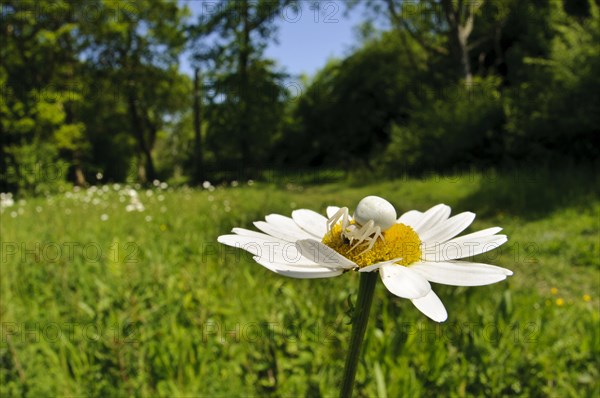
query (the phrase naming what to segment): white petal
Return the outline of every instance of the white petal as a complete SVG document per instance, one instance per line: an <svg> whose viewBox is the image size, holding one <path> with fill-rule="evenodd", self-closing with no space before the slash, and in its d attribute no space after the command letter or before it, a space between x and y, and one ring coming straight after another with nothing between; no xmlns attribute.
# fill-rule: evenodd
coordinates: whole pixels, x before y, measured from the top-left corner
<svg viewBox="0 0 600 398"><path fill-rule="evenodd" d="M298 266L316 266L317 264L310 260L304 257L299 253L295 243L288 242L252 231L235 228L235 232L239 231L243 233L254 233L250 236L242 235L223 235L218 237L217 241L223 244L245 250L256 256L263 258L267 261L274 262L279 262L291 264Z"/></svg>
<svg viewBox="0 0 600 398"><path fill-rule="evenodd" d="M260 248L265 247L269 247L269 245L275 246L284 243L289 243L276 238L271 237L265 234L264 237L239 235L229 234L231 235L222 235L217 238L218 242L226 245L243 249L251 252L255 251L258 246Z"/></svg>
<svg viewBox="0 0 600 398"><path fill-rule="evenodd" d="M427 280L417 273L406 267L399 265L383 265L380 269L380 275L383 282L387 289L394 295L404 298L410 298L410 299L422 297L431 291L431 286Z"/></svg>
<svg viewBox="0 0 600 398"><path fill-rule="evenodd" d="M311 239L307 239L305 240L300 240L296 242L296 246L302 255L309 260L328 268L335 269L352 269L357 265L321 242Z"/></svg>
<svg viewBox="0 0 600 398"><path fill-rule="evenodd" d="M330 218L341 208L337 206L328 206L326 210L327 217Z"/></svg>
<svg viewBox="0 0 600 398"><path fill-rule="evenodd" d="M475 217L475 214L471 212L465 212L454 216L440 223L436 226L422 233L419 237L424 244L437 243L442 243L454 237L466 229L473 221Z"/></svg>
<svg viewBox="0 0 600 398"><path fill-rule="evenodd" d="M289 243L281 247L277 246L273 248L267 248L270 250L265 250L260 257L262 259L269 262L278 263L289 265L296 267L310 267L308 268L320 267L320 265L302 256L295 244L296 243Z"/></svg>
<svg viewBox="0 0 600 398"><path fill-rule="evenodd" d="M507 269L487 264L466 262L456 261L458 262L422 262L411 265L410 268L424 277L431 282L457 286L480 286L495 283L504 280L507 276L512 275L512 271Z"/></svg>
<svg viewBox="0 0 600 398"><path fill-rule="evenodd" d="M486 237L472 238L459 237L438 245L428 245L423 247L421 258L426 261L446 261L469 257L490 251L498 247L507 241L506 235L494 235Z"/></svg>
<svg viewBox="0 0 600 398"><path fill-rule="evenodd" d="M414 305L424 314L431 319L437 322L444 322L447 318L447 312L443 304L437 295L431 290L426 296L419 298L411 300Z"/></svg>
<svg viewBox="0 0 600 398"><path fill-rule="evenodd" d="M272 214L265 217L266 221L273 226L282 231L287 231L295 236L302 236L301 240L302 239L312 238L312 235L308 233L302 229L296 224L292 218L277 214Z"/></svg>
<svg viewBox="0 0 600 398"><path fill-rule="evenodd" d="M258 229L270 235L281 239L290 242L294 242L299 239L305 239L313 236L311 235L296 226L296 227L300 232L289 229L282 229L270 223L262 221L257 221L253 223Z"/></svg>
<svg viewBox="0 0 600 398"><path fill-rule="evenodd" d="M274 272L284 276L303 279L322 278L334 277L342 274L344 270L332 270L328 268L321 267L317 268L304 268L294 267L284 264L272 263L258 257L254 257L254 259L257 263Z"/></svg>
<svg viewBox="0 0 600 398"><path fill-rule="evenodd" d="M416 210L412 210L405 213L401 216L398 218L397 223L401 223L408 226L413 227L420 221L423 215L423 213Z"/></svg>
<svg viewBox="0 0 600 398"><path fill-rule="evenodd" d="M379 270L385 263L378 263L368 266L364 267L359 269L359 272L371 272L377 270Z"/></svg>
<svg viewBox="0 0 600 398"><path fill-rule="evenodd" d="M477 231L473 233L461 236L461 237L454 239L457 240L469 240L486 237L494 235L501 231L503 229L500 227L492 227L483 230Z"/></svg>
<svg viewBox="0 0 600 398"><path fill-rule="evenodd" d="M419 221L413 228L419 236L428 230L434 227L439 223L446 220L449 217L451 210L449 206L442 204L438 204L425 212Z"/></svg>
<svg viewBox="0 0 600 398"><path fill-rule="evenodd" d="M311 210L305 209L300 209L292 212L292 217L296 224L306 231L310 233L319 239L322 239L326 232L327 219L323 216Z"/></svg>
<svg viewBox="0 0 600 398"><path fill-rule="evenodd" d="M403 258L397 258L392 260L376 263L359 269L359 272L371 272L377 270L383 266L383 265L394 264L401 260Z"/></svg>
<svg viewBox="0 0 600 398"><path fill-rule="evenodd" d="M291 242L258 232L242 228L233 228L232 231L239 235L223 235L216 240L221 243L242 249L260 257L264 257L270 261L286 263L292 263L299 266L315 266L317 264L303 256L298 249L295 242ZM252 249L259 245L261 250L257 251Z"/></svg>
<svg viewBox="0 0 600 398"><path fill-rule="evenodd" d="M280 241L284 242L281 239L273 237L270 235L255 231L237 227L232 229L232 232L241 236L254 237L264 240L269 240L272 238L273 241Z"/></svg>

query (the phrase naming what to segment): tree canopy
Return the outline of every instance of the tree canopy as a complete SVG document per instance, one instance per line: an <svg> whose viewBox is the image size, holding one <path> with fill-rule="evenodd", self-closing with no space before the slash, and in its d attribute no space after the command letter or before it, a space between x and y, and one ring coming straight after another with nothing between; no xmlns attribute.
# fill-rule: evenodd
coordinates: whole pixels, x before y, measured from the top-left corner
<svg viewBox="0 0 600 398"><path fill-rule="evenodd" d="M348 10L364 9L362 33L352 52L342 59L330 60L315 76L294 77L264 55L264 49L277 39L282 13L307 5L289 0L224 1L195 17L185 3L172 0L124 2L103 0L73 2L64 0L8 1L2 4L0 63L1 103L0 191L49 192L68 184L86 185L101 181L137 181L145 184L157 178L198 184L236 170L248 176L261 169L322 167L412 173L473 167L505 167L517 164L576 162L599 157L600 19L598 5L591 0L476 2L436 0L409 2L398 0L347 1ZM180 70L181 59L187 59L195 71L191 77ZM302 85L301 94L290 91L289 79Z"/></svg>

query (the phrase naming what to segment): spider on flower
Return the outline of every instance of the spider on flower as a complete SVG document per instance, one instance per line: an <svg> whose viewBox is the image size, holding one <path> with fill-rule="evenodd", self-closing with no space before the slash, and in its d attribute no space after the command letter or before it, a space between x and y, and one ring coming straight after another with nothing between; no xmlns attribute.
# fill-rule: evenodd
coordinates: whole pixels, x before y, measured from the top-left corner
<svg viewBox="0 0 600 398"><path fill-rule="evenodd" d="M367 252L373 247L378 238L385 239L382 233L391 227L396 223L397 214L394 208L389 202L382 198L375 196L367 196L360 201L357 206L352 220L349 215L349 211L347 207L342 207L327 220L327 232L332 233L333 227L341 221L342 233L343 238L348 240L351 245L354 243L350 250L351 251L360 246L367 246L360 254Z"/></svg>

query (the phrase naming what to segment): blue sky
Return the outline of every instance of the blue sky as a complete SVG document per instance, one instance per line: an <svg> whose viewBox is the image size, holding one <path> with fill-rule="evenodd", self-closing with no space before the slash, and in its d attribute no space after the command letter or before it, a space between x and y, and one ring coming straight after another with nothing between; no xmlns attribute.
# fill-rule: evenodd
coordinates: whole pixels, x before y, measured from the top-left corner
<svg viewBox="0 0 600 398"><path fill-rule="evenodd" d="M304 0L297 3L301 5L299 13L292 7L285 8L276 18L278 44L271 42L264 53L266 57L274 60L287 72L293 75L305 74L312 75L319 69L324 66L329 58L333 57L338 58L344 56L357 41L354 28L362 21L361 8L352 10L347 16L344 0ZM187 0L182 2L188 5L195 18L204 13L209 13L212 7L219 6L220 0ZM181 70L186 73L192 73L186 55L181 57ZM319 5L318 9L313 6Z"/></svg>

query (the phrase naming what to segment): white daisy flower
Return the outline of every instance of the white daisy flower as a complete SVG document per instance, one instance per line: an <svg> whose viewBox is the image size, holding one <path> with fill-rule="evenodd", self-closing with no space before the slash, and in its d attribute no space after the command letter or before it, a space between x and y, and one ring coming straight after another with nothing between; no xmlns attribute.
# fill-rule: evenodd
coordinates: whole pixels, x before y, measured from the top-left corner
<svg viewBox="0 0 600 398"><path fill-rule="evenodd" d="M431 287L430 282L458 286L479 286L499 282L512 275L512 271L497 266L460 260L492 250L507 241L506 235L498 235L502 228L494 227L458 237L474 220L475 214L468 211L450 217L451 208L441 203L424 212L412 210L397 218L395 208L384 198L369 196L360 201L353 216L349 215L348 208L327 207L327 218L311 210L301 209L293 211L291 218L276 214L267 215L266 220L253 223L262 233L240 228L233 228L233 234L220 236L217 240L223 244L243 249L253 254L255 261L272 271L285 276L297 278L322 278L338 276L350 270L361 272L378 272L386 288L396 296L409 299L422 312L434 321L442 322L447 319L446 309Z"/></svg>

